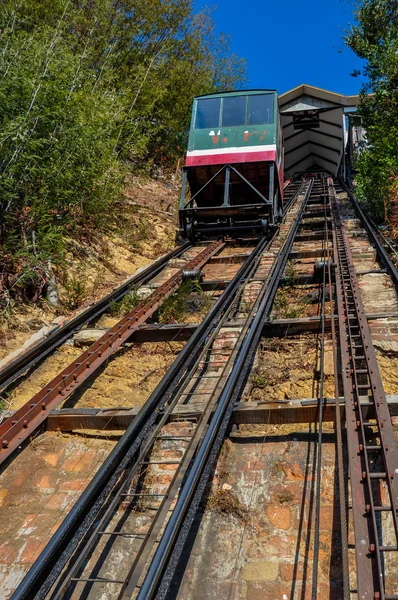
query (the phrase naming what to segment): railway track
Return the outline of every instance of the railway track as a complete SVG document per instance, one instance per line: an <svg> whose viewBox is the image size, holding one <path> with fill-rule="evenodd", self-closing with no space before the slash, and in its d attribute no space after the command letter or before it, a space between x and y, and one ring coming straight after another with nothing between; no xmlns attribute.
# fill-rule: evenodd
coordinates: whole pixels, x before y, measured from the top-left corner
<svg viewBox="0 0 398 600"><path fill-rule="evenodd" d="M201 324L197 327L172 366L69 513L12 596L13 600L25 598L98 598L101 592L114 599L166 597L228 428L233 411L246 386L259 342L269 324L275 298L284 281L290 261L300 258L317 259L315 278L319 286L319 309L317 330L319 338L319 376L316 392L318 427L317 455L313 475L315 482L314 565L318 564L320 540L323 428L326 411L324 362L327 331L331 328L334 360L335 398L343 396L345 417L338 402L334 403L340 507L344 599L398 599L393 582L385 580L385 561L398 550L397 506L398 456L397 447L344 222L335 191L341 184L325 178L308 179L293 188L282 225L271 241L260 240ZM63 401L115 352L182 281L182 270L117 325L52 382L0 430L3 461L22 443L47 417L51 410ZM224 248L223 242L217 241L203 248L183 269L196 270ZM373 239L379 259L394 283L394 265ZM156 487L152 474L166 465L169 479ZM356 561L356 582L349 578L349 565L353 553ZM317 599L318 573L314 567L312 578L312 597ZM349 487L345 475L345 439L348 445ZM174 422L181 421L182 433L173 433ZM302 282L313 280L311 275L301 275ZM354 533L354 544L349 544L351 528ZM352 498L349 509L345 503L348 495ZM195 417L186 417L189 408Z"/></svg>
<svg viewBox="0 0 398 600"><path fill-rule="evenodd" d="M214 327L214 323L218 320L228 304L231 304L236 295L237 286L242 284L242 272L245 278L249 277L250 269L252 269L257 256L261 256L263 264L259 266L265 271L273 264L269 257L261 255L266 243L263 240L252 254L249 260L242 266L241 270L230 285L223 294L219 303L209 315L207 327L205 321L184 349L173 367L172 371L169 375L150 400L141 415L133 424L131 435L133 436L144 423L147 428L153 424L150 422L154 415L154 408L160 408L154 403L162 400L164 405L166 399L164 395L167 391L170 395L178 387L178 383L182 375L186 373L189 363L187 359L191 361L191 369L199 359L197 352L206 348L204 343L209 333ZM252 297L256 297L264 282L250 281L247 288L242 289L243 306L248 307ZM110 459L95 479L98 480L92 482L95 495L98 495L99 488L98 483L99 479L100 485L104 485L104 474L109 480L109 475L116 466L111 456ZM129 431L125 437L123 442L118 450L119 464L129 438ZM71 531L66 522L65 527L67 534L65 537L61 529L57 536L62 539L65 544L65 539L70 536ZM76 520L73 515L69 515L68 519L74 522L74 526L82 521L82 514ZM81 498L80 507L85 506L84 498ZM281 228L281 233L285 227L285 234L287 225ZM88 497L90 494L90 490L86 490ZM262 271L257 270L257 277ZM235 338L239 337L235 330ZM66 394L71 390L65 389ZM244 312L240 315L244 318ZM46 391L50 387L46 386ZM51 549L52 556L54 555ZM31 589L29 593L31 596Z"/></svg>
<svg viewBox="0 0 398 600"><path fill-rule="evenodd" d="M150 316L154 314L164 300L179 287L183 280L184 269L180 269L176 273L116 324L111 330L107 332L85 352L51 381L27 403L13 414L12 418L6 419L0 426L0 465L46 420L49 411L64 401L82 385L87 379L93 375L122 344L126 343L131 336ZM196 256L187 262L185 266L187 272L199 269L214 255L226 245L222 242L213 242L206 247Z"/></svg>
<svg viewBox="0 0 398 600"><path fill-rule="evenodd" d="M114 329L90 348L87 355L83 355L72 365L64 370L19 411L13 414L13 419L4 419L0 426L0 465L4 462L37 428L47 417L49 411L65 400L88 378L92 376L105 361L111 355L137 331L141 325L149 319L159 306L159 302L153 302L152 296L147 303L141 303L132 313L115 325ZM97 303L90 306L64 325L52 332L44 339L30 348L20 356L8 364L0 372L0 392L7 392L12 385L17 385L18 378L29 375L47 357L84 327L94 323L109 310L112 302L119 302L133 288L145 286L155 279L170 262L190 251L193 245L187 242L180 247L173 250L136 275L130 278ZM164 291L160 290L153 294L161 302L182 282L183 272L203 266L194 259L169 282L165 282ZM291 184L290 201L296 198L300 185ZM211 283L209 290L216 290L221 282L221 289L225 288L225 281ZM108 346L107 350L96 355L98 346ZM107 338L117 332L116 343ZM120 334L128 321L127 330ZM211 252L208 257L204 254L205 261L212 256ZM221 245L216 251L220 251Z"/></svg>
<svg viewBox="0 0 398 600"><path fill-rule="evenodd" d="M106 535L104 527L108 524L123 495L136 479L142 476L143 466L150 464L148 457L158 436L176 405L203 396L208 400L198 424L184 454L185 459L181 460L172 483L173 494L169 493L165 494L165 502L160 504L159 509L151 527L151 533L142 545L137 564L132 566L132 571L124 586L128 591L137 579L137 569L144 566L171 503L180 486L183 477L187 477L187 469L191 464L193 455L200 455L199 442L205 443L204 448L211 448L203 439L204 429L208 426L207 435L213 430L215 436L223 422L228 423L228 402L236 391L238 381L242 387L245 376L240 377L243 366L252 351L253 341L261 332L260 324L268 318L281 275L286 265L291 248L302 218L313 184L311 179L302 188L296 199L296 203L289 212L277 238L273 243L273 253L264 252L265 241L256 252L258 257L252 256L253 265L247 264L244 281L236 280L232 302L221 321L204 344L182 385L155 427L156 434L152 434L123 484L119 489L110 507L103 509L104 513L100 521L101 525L95 532L88 532L77 560L75 551L73 557L74 566L68 575L70 584L75 585L76 575L90 552L97 538ZM224 334L226 328L232 333L232 341L230 352L217 351L217 337ZM216 407L220 411L211 418L218 418L210 428L209 418ZM222 369L220 373L205 375L215 365ZM86 581L89 585L97 583L93 581ZM132 500L137 499L133 492ZM174 381L172 389L177 387ZM181 490L180 497L185 497ZM66 586L62 583L62 590Z"/></svg>
<svg viewBox="0 0 398 600"><path fill-rule="evenodd" d="M30 372L48 356L69 339L84 326L94 322L107 312L112 302L118 302L134 287L142 286L154 279L170 260L180 257L192 245L188 242L168 253L123 283L99 301L90 306L62 326L49 333L44 339L30 348L19 357L9 363L0 370L0 392L6 391L20 376Z"/></svg>
<svg viewBox="0 0 398 600"><path fill-rule="evenodd" d="M389 599L398 598L398 594L386 593L383 564L386 553L398 551L398 450L370 332L362 301L347 235L335 195L333 183L329 179L329 191L334 227L334 258L336 281L336 293L339 322L339 336L341 348L343 387L346 407L347 440L350 469L351 498L354 528L356 554L357 594L360 599L371 598ZM364 397L372 406L372 418L362 418L361 401ZM388 545L383 543L388 528L392 528L396 544ZM382 502L381 486L385 488Z"/></svg>

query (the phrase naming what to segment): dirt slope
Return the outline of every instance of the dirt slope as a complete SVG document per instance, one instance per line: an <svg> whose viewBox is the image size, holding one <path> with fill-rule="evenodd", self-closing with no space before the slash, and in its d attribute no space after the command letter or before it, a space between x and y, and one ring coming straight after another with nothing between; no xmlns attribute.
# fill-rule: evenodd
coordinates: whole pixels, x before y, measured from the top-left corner
<svg viewBox="0 0 398 600"><path fill-rule="evenodd" d="M0 321L0 360L19 348L30 338L33 333L57 320L58 323L64 316L68 316L103 296L140 268L145 266L174 246L177 217L178 186L157 180L141 181L135 178L130 178L122 199L111 221L107 232L87 231L85 236L79 240L67 238L65 244L67 249L65 270L59 270L56 274L61 303L58 308L51 307L43 297L36 304L26 304L15 306L10 315L3 315Z"/></svg>

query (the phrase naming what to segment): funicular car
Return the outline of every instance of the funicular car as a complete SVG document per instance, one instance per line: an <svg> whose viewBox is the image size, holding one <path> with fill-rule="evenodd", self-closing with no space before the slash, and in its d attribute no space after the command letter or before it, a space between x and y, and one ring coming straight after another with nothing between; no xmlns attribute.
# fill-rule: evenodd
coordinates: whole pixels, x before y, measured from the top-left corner
<svg viewBox="0 0 398 600"><path fill-rule="evenodd" d="M245 231L267 234L268 228L276 223L281 213L283 204L283 147L276 90L249 90L206 95L194 98L180 203L180 226L182 235L189 238L221 234L238 235Z"/></svg>

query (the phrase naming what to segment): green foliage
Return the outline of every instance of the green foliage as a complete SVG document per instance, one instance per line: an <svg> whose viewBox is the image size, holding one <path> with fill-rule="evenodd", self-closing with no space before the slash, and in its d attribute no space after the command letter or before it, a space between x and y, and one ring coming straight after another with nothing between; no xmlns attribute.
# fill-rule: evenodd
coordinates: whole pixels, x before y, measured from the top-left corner
<svg viewBox="0 0 398 600"><path fill-rule="evenodd" d="M285 273L286 281L286 285L291 286L294 284L294 280L296 271L295 266L295 262L293 261L288 261L286 266Z"/></svg>
<svg viewBox="0 0 398 600"><path fill-rule="evenodd" d="M357 178L357 191L359 198L367 202L378 221L397 219L398 142L398 5L396 0L361 0L357 5L355 13L357 24L353 26L346 38L346 43L365 63L363 71L368 83L362 87L360 113L366 133L367 143L358 153L356 162Z"/></svg>
<svg viewBox="0 0 398 600"><path fill-rule="evenodd" d="M310 302L309 298L303 297L295 298L292 294L293 287L289 285L279 288L272 308L276 311L277 318L290 319L299 318L303 316L306 308Z"/></svg>
<svg viewBox="0 0 398 600"><path fill-rule="evenodd" d="M175 293L168 297L157 311L156 318L160 323L180 323L184 321L184 317L189 311L189 296L194 293L201 293L200 283L196 280L188 280L183 282Z"/></svg>
<svg viewBox="0 0 398 600"><path fill-rule="evenodd" d="M66 277L64 283L65 293L64 297L63 304L68 310L73 310L80 306L84 300L87 292L86 285L84 280L78 277Z"/></svg>
<svg viewBox="0 0 398 600"><path fill-rule="evenodd" d="M258 373L260 374L254 375L251 378L251 384L252 382L254 388L261 389L265 389L269 384L269 380L265 375Z"/></svg>
<svg viewBox="0 0 398 600"><path fill-rule="evenodd" d="M79 2L72 0L3 0L0 10L0 265L0 293L21 286L22 269L29 273L39 260L44 266L48 259L57 262L63 255L63 236L82 232L87 224L92 228L107 226L128 169L152 171L153 166L172 163L184 150L193 96L215 90L241 86L245 78L245 63L230 53L228 36L216 37L210 11L194 14L192 0L118 0L83 0Z"/></svg>
<svg viewBox="0 0 398 600"><path fill-rule="evenodd" d="M118 303L112 300L109 307L109 311L112 316L120 316L126 314L131 311L142 302L145 296L140 293L138 289L133 287L123 297Z"/></svg>

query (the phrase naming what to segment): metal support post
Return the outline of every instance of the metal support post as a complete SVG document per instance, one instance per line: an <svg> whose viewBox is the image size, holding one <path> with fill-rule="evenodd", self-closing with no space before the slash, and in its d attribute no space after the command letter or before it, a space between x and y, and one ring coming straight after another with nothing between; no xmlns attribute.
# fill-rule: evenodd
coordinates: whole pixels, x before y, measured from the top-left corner
<svg viewBox="0 0 398 600"><path fill-rule="evenodd" d="M276 209L275 205L274 188L274 172L275 166L273 163L270 165L269 174L269 192L268 197L270 202L272 202L272 208L273 206L272 212L271 223L274 224L275 218Z"/></svg>
<svg viewBox="0 0 398 600"><path fill-rule="evenodd" d="M185 197L187 178L187 171L184 167L183 172L182 185L180 199L180 210L183 210L184 208L185 201Z"/></svg>
<svg viewBox="0 0 398 600"><path fill-rule="evenodd" d="M224 197L223 206L230 206L229 190L230 182L230 169L229 165L227 165L225 171L225 176L224 193Z"/></svg>

